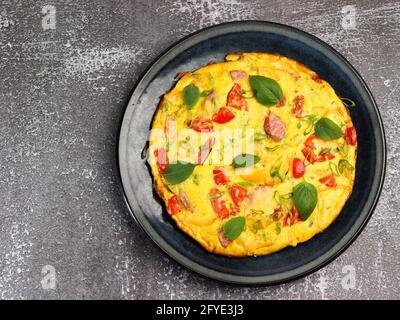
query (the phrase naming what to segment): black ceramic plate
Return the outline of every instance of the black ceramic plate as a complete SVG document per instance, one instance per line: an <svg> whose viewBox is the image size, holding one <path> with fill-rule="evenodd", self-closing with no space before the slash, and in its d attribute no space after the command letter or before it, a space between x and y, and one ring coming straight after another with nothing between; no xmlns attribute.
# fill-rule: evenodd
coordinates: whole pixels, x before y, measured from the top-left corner
<svg viewBox="0 0 400 320"><path fill-rule="evenodd" d="M194 271L211 278L234 283L249 284L274 284L294 279L316 270L336 257L358 236L370 217L376 205L383 183L386 159L385 138L381 119L372 95L361 77L348 61L332 48L317 38L306 33L288 26L267 22L246 21L218 25L198 32L175 44L154 62L139 82L133 93L125 113L121 128L119 144L119 164L122 183L127 203L135 219L156 244L178 262ZM149 170L141 156L141 151L146 141L153 116L161 96L174 85L174 77L178 72L193 70L206 64L211 60L222 61L225 55L231 52L253 52L255 51L276 53L290 57L304 64L316 72L333 86L339 96L347 97L355 101L357 106L350 110L358 135L358 158L354 191L337 219L328 229L306 242L266 256L241 258L229 258L208 253L200 245L178 229L166 213L159 199L153 191L152 180Z"/></svg>

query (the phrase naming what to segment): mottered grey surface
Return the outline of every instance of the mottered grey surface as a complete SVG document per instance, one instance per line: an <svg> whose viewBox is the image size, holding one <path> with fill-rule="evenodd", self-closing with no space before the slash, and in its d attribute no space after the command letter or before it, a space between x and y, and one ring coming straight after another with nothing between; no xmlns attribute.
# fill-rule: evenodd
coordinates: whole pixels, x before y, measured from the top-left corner
<svg viewBox="0 0 400 320"><path fill-rule="evenodd" d="M227 1L166 1L144 0L129 1L39 0L0 0L0 237L0 298L23 299L145 299L149 298L242 299L359 299L400 299L400 234L399 230L400 186L400 141L398 137L400 114L400 1L262 1L231 0ZM373 217L358 239L336 260L317 272L288 284L270 287L242 287L219 283L199 276L183 268L166 256L131 220L119 190L116 163L116 148L119 126L133 86L147 66L166 48L177 40L201 28L222 22L242 19L268 20L292 25L319 37L341 52L360 72L370 87L378 103L386 130L388 149L388 170L383 192ZM346 5L352 5L355 20L348 21ZM56 21L53 30L51 10L45 5L54 5Z"/></svg>

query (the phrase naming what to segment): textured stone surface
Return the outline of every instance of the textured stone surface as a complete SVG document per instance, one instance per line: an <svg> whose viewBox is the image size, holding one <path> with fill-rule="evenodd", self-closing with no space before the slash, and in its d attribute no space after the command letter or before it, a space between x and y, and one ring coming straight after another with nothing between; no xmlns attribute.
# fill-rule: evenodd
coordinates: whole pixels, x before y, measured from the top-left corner
<svg viewBox="0 0 400 320"><path fill-rule="evenodd" d="M400 77L400 2L392 1L297 1L293 0L165 1L146 0L128 1L96 0L88 2L81 0L51 1L56 7L56 30L42 30L42 9L49 1L19 0L2 0L0 4L0 197L0 298L102 298L106 299L157 298L238 298L243 299L296 298L396 298L400 298L400 236L399 227L400 187L398 163L400 155L399 131ZM119 192L115 155L118 127L131 91L141 73L161 51L178 39L200 28L222 22L243 19L261 19L289 24L316 35L330 44L350 60L368 83L378 103L385 125L388 147L388 171L383 193L374 215L361 235L342 256L321 270L305 278L280 286L251 288L228 285L205 279L182 268L160 251L130 219ZM342 27L344 5L355 5L356 28L350 30ZM42 268L47 264L55 268L56 280L54 290L43 284ZM346 286L346 276L353 267L355 271L355 285Z"/></svg>

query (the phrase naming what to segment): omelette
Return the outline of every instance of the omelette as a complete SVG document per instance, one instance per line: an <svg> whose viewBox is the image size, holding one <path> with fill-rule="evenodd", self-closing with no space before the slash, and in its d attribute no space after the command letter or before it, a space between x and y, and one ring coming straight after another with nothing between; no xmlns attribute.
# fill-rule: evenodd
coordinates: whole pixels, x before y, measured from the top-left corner
<svg viewBox="0 0 400 320"><path fill-rule="evenodd" d="M149 139L149 162L153 176L155 189L165 204L166 210L177 226L210 252L233 257L266 255L308 240L325 229L337 218L350 195L354 185L357 148L357 135L346 104L336 94L333 88L313 71L293 59L276 54L262 53L234 53L226 55L224 62L213 62L194 71L180 73L172 90L164 94L155 114Z"/></svg>

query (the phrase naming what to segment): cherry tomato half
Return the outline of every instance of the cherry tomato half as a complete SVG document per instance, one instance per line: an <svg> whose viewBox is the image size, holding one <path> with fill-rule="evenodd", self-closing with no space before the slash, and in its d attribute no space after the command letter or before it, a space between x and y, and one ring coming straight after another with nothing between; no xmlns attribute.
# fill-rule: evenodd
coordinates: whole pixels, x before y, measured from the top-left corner
<svg viewBox="0 0 400 320"><path fill-rule="evenodd" d="M294 205L291 210L291 214L288 213L285 217L283 222L284 226L291 226L296 223L301 221L300 216L296 207Z"/></svg>
<svg viewBox="0 0 400 320"><path fill-rule="evenodd" d="M324 184L328 187L336 187L337 185L335 177L333 174L331 174L319 179L320 184L321 183Z"/></svg>
<svg viewBox="0 0 400 320"><path fill-rule="evenodd" d="M212 199L211 202L211 204L213 208L217 215L221 218L226 218L228 217L230 213L228 208L226 207L225 200L219 199Z"/></svg>
<svg viewBox="0 0 400 320"><path fill-rule="evenodd" d="M193 120L191 124L192 129L198 132L211 132L213 129L213 127L211 119L208 119L201 115L200 115Z"/></svg>
<svg viewBox="0 0 400 320"><path fill-rule="evenodd" d="M246 198L247 194L247 193L246 189L240 186L236 185L234 185L229 189L229 193L231 197L233 202L236 206L240 206L241 202Z"/></svg>
<svg viewBox="0 0 400 320"><path fill-rule="evenodd" d="M213 170L214 180L217 185L224 185L228 183L229 181L228 177L227 177L222 169L223 168L216 168Z"/></svg>
<svg viewBox="0 0 400 320"><path fill-rule="evenodd" d="M247 112L248 108L247 101L245 101L244 97L243 99L242 90L239 84L235 83L231 90L230 91L227 98L227 105L239 110L246 110Z"/></svg>
<svg viewBox="0 0 400 320"><path fill-rule="evenodd" d="M176 195L175 195L168 199L167 204L167 209L168 213L172 216L180 212L181 210L179 203L179 201Z"/></svg>
<svg viewBox="0 0 400 320"><path fill-rule="evenodd" d="M345 134L344 138L346 142L350 145L355 146L357 143L357 136L356 131L353 125L352 127L350 127L346 128Z"/></svg>
<svg viewBox="0 0 400 320"><path fill-rule="evenodd" d="M228 122L235 118L235 117L234 113L227 108L225 107L221 107L218 112L219 113L214 114L212 120L217 123L223 124Z"/></svg>
<svg viewBox="0 0 400 320"><path fill-rule="evenodd" d="M302 152L306 160L308 161L312 164L316 162L317 160L317 158L313 150L313 149L307 147L302 149Z"/></svg>
<svg viewBox="0 0 400 320"><path fill-rule="evenodd" d="M297 178L301 178L305 173L306 168L302 160L298 158L294 158L293 161L292 167L292 171L293 177L297 179Z"/></svg>

